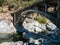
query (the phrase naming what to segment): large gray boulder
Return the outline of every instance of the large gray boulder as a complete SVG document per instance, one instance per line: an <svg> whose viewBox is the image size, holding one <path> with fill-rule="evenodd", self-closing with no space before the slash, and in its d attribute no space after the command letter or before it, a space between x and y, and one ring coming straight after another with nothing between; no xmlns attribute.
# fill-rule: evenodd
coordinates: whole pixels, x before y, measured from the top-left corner
<svg viewBox="0 0 60 45"><path fill-rule="evenodd" d="M24 22L23 23L23 27L30 32L37 33L41 32L42 30L46 30L46 28L45 24L41 24L38 22L32 19L26 18Z"/></svg>
<svg viewBox="0 0 60 45"><path fill-rule="evenodd" d="M0 20L0 38L7 38L11 35L10 34L16 33L16 30L12 22L8 20Z"/></svg>

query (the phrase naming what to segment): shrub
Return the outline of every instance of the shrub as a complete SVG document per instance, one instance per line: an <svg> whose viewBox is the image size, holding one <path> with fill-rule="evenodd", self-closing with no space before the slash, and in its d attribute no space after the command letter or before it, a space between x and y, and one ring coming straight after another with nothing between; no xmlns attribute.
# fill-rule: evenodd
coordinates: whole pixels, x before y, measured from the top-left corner
<svg viewBox="0 0 60 45"><path fill-rule="evenodd" d="M2 6L6 1L7 0L0 0L0 6Z"/></svg>
<svg viewBox="0 0 60 45"><path fill-rule="evenodd" d="M37 16L36 15L35 20L42 24L46 24L47 22L46 23L46 18L43 16L39 17L41 16Z"/></svg>
<svg viewBox="0 0 60 45"><path fill-rule="evenodd" d="M15 41L15 42L20 40L21 35L20 35L17 33L13 34L12 37L13 39L11 40Z"/></svg>

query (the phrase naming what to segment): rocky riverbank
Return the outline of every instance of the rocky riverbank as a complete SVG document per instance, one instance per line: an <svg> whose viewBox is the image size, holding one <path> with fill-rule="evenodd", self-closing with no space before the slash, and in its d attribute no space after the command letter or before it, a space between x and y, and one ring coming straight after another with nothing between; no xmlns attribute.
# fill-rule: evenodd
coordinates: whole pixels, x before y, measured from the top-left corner
<svg viewBox="0 0 60 45"><path fill-rule="evenodd" d="M20 30L17 31L22 32L23 36L24 39L28 40L28 44L32 45L30 44L35 45L35 44L37 45L41 44L39 45L48 45L48 43L52 43L49 45L53 45L52 41L53 42L57 43L58 42L59 43L57 38L59 38L59 36L57 30L59 30L51 21L46 18L46 20L45 17L43 21L42 19L42 17L38 17L38 20L37 20L33 18L37 16L30 16L32 15L28 16L27 19L26 17L21 27L20 26ZM32 18L31 19L31 17L32 17ZM44 21L45 20L45 23ZM56 36L57 36L57 37L56 38ZM56 39L56 40L55 41L55 39Z"/></svg>
<svg viewBox="0 0 60 45"><path fill-rule="evenodd" d="M0 45L48 45L49 43L51 43L50 45L53 45L53 44L55 42L56 44L59 43L60 40L60 36L58 34L59 29L49 20L48 19L42 16L39 16L39 15L37 16L37 14L35 13L33 15L27 16L23 22L22 26L21 25L19 26L19 25L14 26L12 22L12 18L10 18L10 17L5 15L6 17L3 16L2 14L0 18L0 28L1 30L0 30L0 41L1 42ZM3 19L2 17L4 17ZM16 32L16 31L18 31ZM19 32L17 33L17 32ZM52 42L54 42L52 43Z"/></svg>

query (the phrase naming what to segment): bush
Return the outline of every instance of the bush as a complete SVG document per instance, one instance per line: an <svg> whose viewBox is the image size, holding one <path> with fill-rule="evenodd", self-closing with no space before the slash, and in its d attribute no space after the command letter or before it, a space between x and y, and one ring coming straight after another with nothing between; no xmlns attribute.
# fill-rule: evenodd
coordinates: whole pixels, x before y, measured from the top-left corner
<svg viewBox="0 0 60 45"><path fill-rule="evenodd" d="M20 35L17 33L13 34L12 37L14 39L11 39L15 42L20 40L21 35Z"/></svg>
<svg viewBox="0 0 60 45"><path fill-rule="evenodd" d="M42 24L46 24L47 22L46 23L46 18L43 16L39 17L41 16L37 16L36 15L35 20Z"/></svg>
<svg viewBox="0 0 60 45"><path fill-rule="evenodd" d="M2 6L6 1L7 0L0 0L0 6Z"/></svg>
<svg viewBox="0 0 60 45"><path fill-rule="evenodd" d="M1 6L6 3L8 6L11 5L15 4L16 6L17 4L17 9L20 8L24 8L28 6L34 4L32 3L36 2L40 0L0 0L0 6Z"/></svg>

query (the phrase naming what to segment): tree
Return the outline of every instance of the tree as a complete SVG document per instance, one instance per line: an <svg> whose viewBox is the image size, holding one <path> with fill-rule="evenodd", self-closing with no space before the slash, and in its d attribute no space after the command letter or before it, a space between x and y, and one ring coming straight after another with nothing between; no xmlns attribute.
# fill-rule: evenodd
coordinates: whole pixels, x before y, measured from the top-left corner
<svg viewBox="0 0 60 45"><path fill-rule="evenodd" d="M0 6L2 6L6 1L7 0L0 0Z"/></svg>

